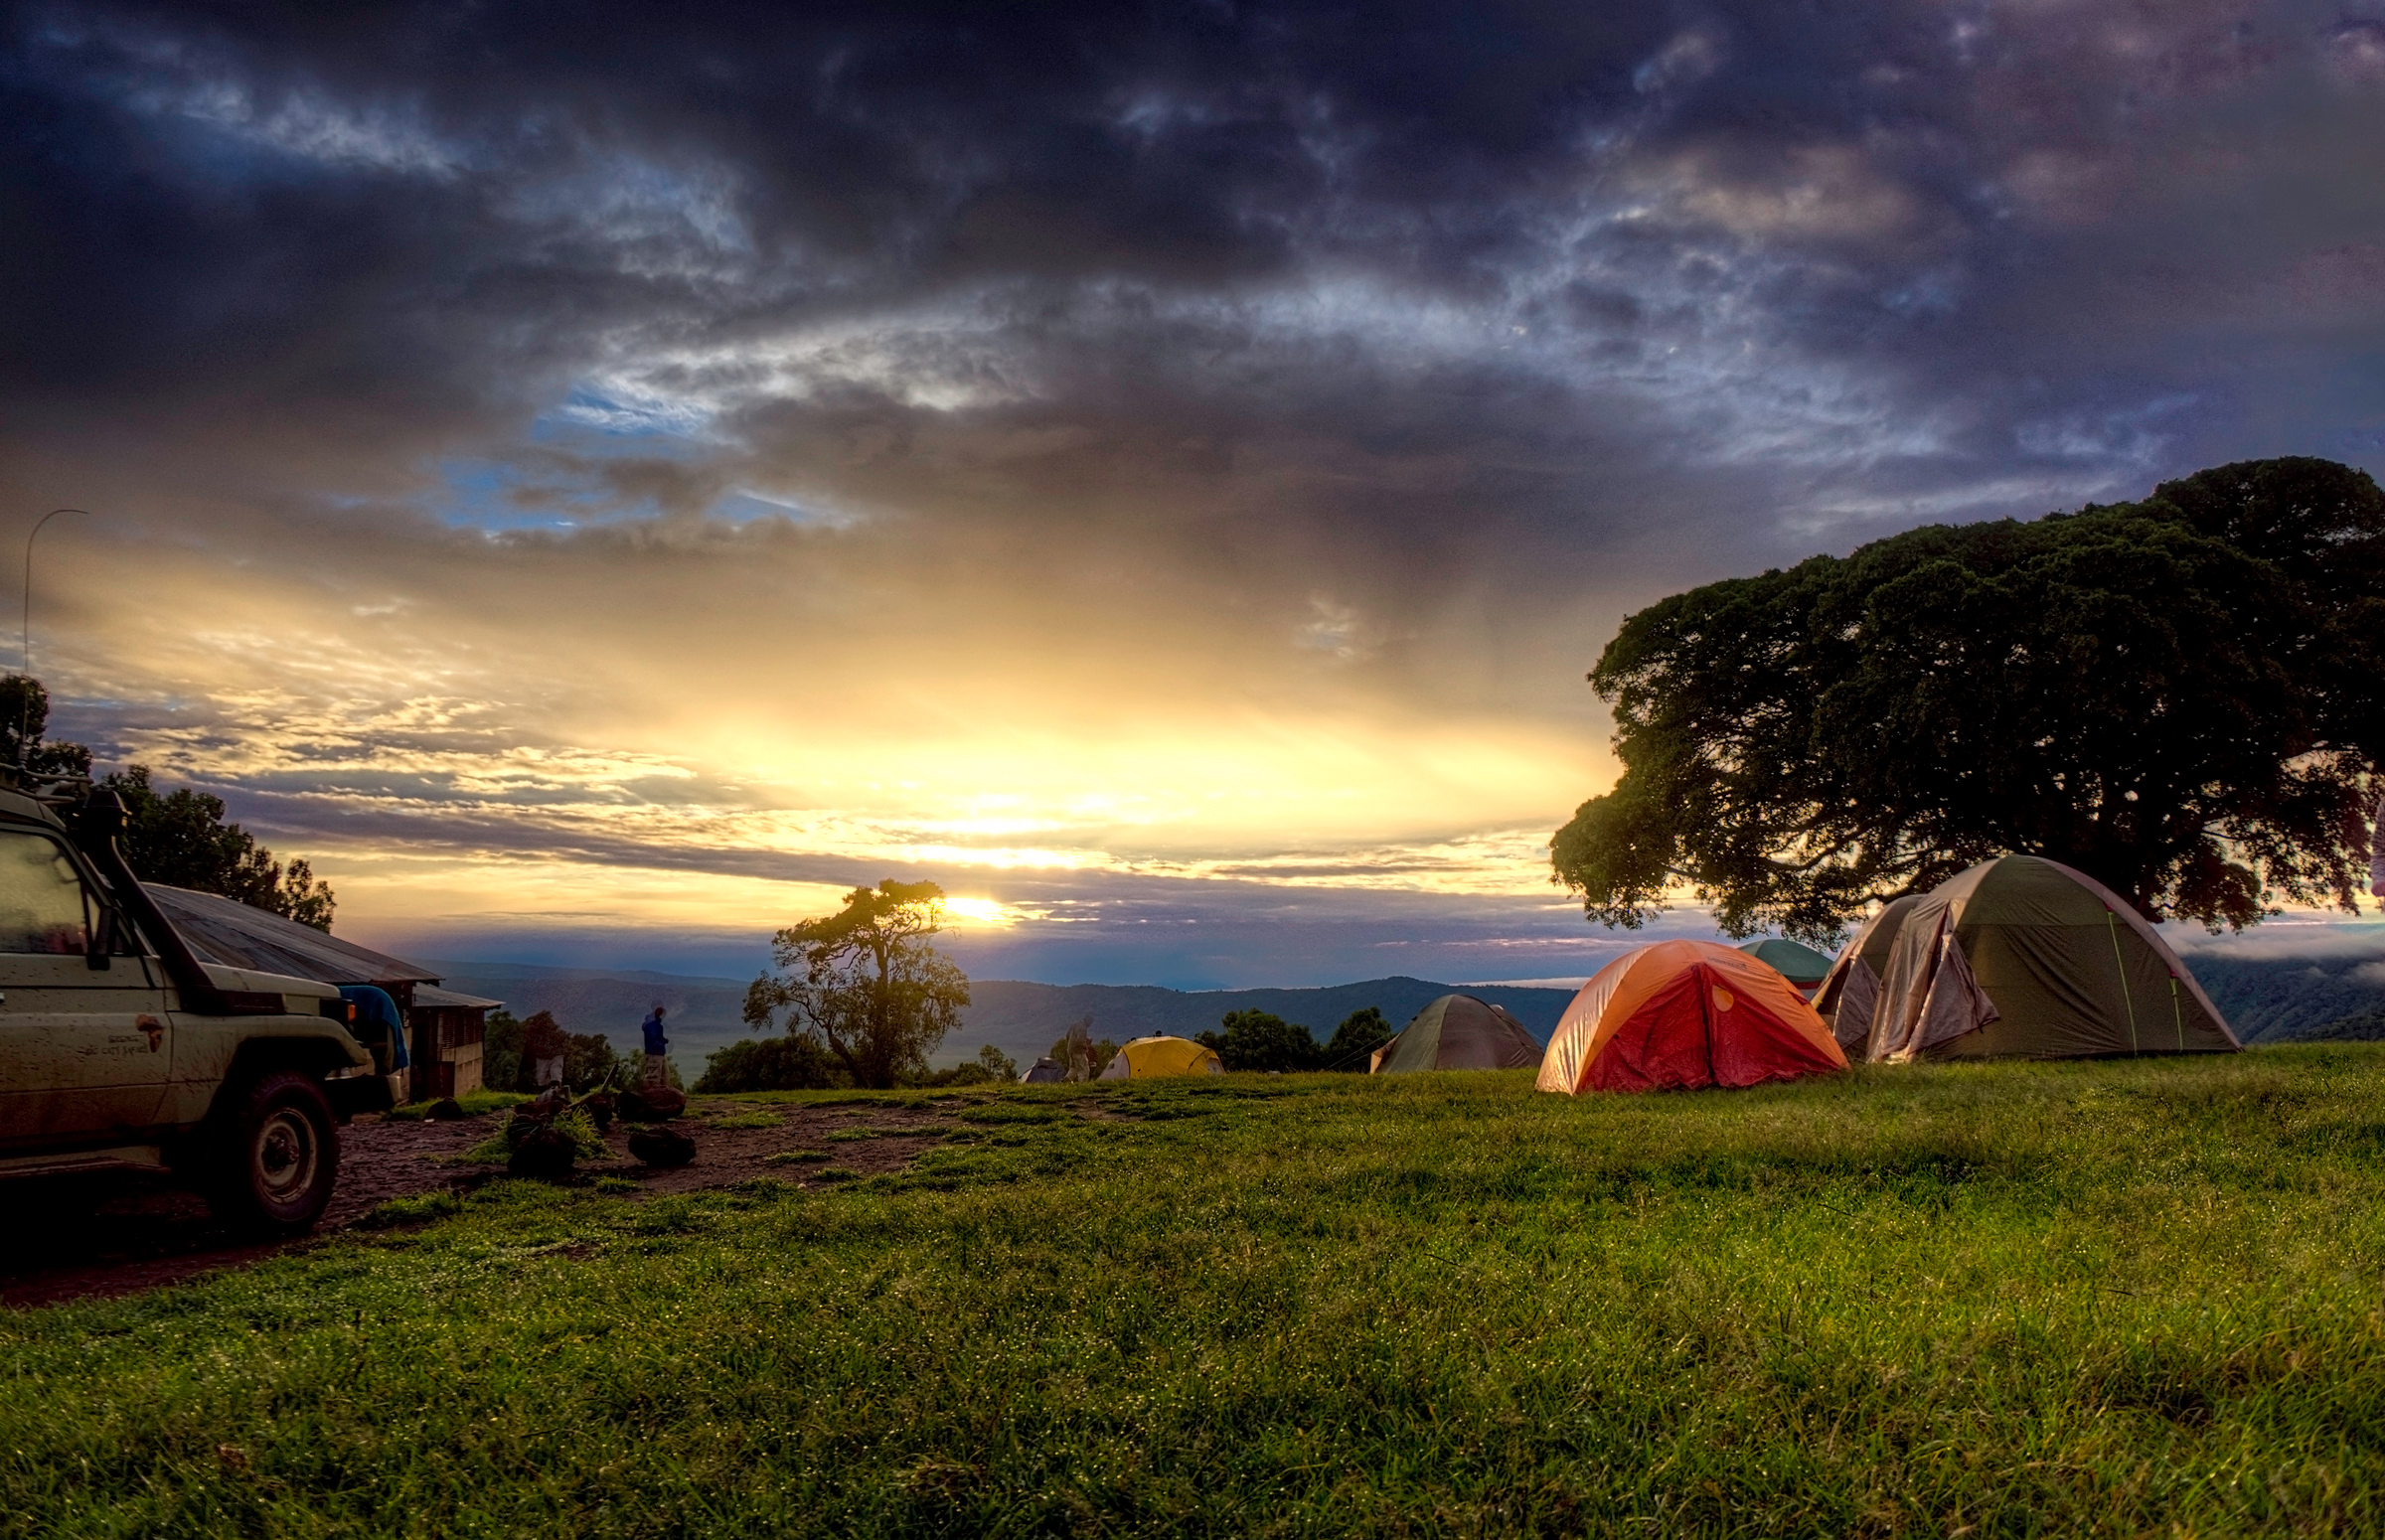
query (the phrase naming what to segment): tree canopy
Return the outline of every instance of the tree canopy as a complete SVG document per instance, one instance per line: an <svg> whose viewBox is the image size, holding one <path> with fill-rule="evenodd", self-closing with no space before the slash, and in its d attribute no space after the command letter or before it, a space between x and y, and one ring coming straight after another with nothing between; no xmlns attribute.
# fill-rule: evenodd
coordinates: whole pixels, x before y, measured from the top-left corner
<svg viewBox="0 0 2385 1540"><path fill-rule="evenodd" d="M927 1075L927 1056L959 1022L959 1010L970 1002L969 984L959 968L939 953L929 940L941 930L944 893L933 881L905 883L886 878L876 886L852 889L839 913L804 921L776 933L771 947L777 974L764 973L750 985L742 1016L748 1024L766 1030L782 1020L790 1032L815 1031L860 1088L885 1088Z"/></svg>
<svg viewBox="0 0 2385 1540"><path fill-rule="evenodd" d="M1369 1005L1352 1013L1344 1019L1323 1051L1326 1067L1343 1070L1363 1071L1368 1068L1368 1056L1396 1034L1378 1006Z"/></svg>
<svg viewBox="0 0 2385 1540"><path fill-rule="evenodd" d="M284 865L239 825L225 823L226 806L221 799L186 787L162 794L154 788L148 766L136 765L103 776L97 784L117 791L127 815L120 843L129 866L144 880L224 895L329 933L337 902L328 883L314 877L308 860L296 858Z"/></svg>
<svg viewBox="0 0 2385 1540"><path fill-rule="evenodd" d="M153 787L147 766L136 764L101 777L96 784L117 791L128 817L119 843L129 864L142 879L227 896L329 933L337 907L330 884L314 877L309 861L294 858L285 867L238 824L226 824L223 800L185 788L162 794ZM93 762L90 750L80 743L45 740L51 704L40 680L14 674L0 677L0 762L37 777L88 776Z"/></svg>
<svg viewBox="0 0 2385 1540"><path fill-rule="evenodd" d="M1771 927L1826 943L1870 901L1926 889L1975 862L2005 852L2041 854L2088 872L2154 918L2245 926L2280 900L2352 906L2370 785L2385 757L2385 496L2363 472L2301 457L2227 465L2159 486L2147 500L2023 520L1923 528L1782 570L1700 586L1629 617L1589 678L1614 710L1623 775L1612 792L1586 802L1552 842L1554 872L1598 923L1636 928L1685 884L1733 936Z"/></svg>
<svg viewBox="0 0 2385 1540"><path fill-rule="evenodd" d="M90 750L80 743L44 741L50 708L47 691L38 680L17 673L0 678L0 763L17 766L35 775L88 775L91 762Z"/></svg>
<svg viewBox="0 0 2385 1540"><path fill-rule="evenodd" d="M1224 1068L1233 1071L1269 1071L1296 1072L1320 1067L1324 1050L1306 1026L1288 1022L1268 1011L1248 1009L1225 1013L1221 1018L1221 1031L1202 1031L1193 1039L1216 1052Z"/></svg>

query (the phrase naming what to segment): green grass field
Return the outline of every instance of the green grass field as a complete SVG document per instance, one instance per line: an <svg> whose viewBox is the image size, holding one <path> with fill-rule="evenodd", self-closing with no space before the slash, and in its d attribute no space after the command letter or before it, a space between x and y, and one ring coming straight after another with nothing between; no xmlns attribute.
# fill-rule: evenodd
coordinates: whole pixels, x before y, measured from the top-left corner
<svg viewBox="0 0 2385 1540"><path fill-rule="evenodd" d="M2202 1534L2377 1531L2385 1463L2385 1050L2340 1045L2192 1060L1878 1070L1760 1092L1570 1100L1533 1094L1528 1075L1251 1078L1014 1090L967 1103L966 1125L905 1173L806 1193L769 1180L712 1196L655 1199L498 1184L424 1225L367 1232L188 1288L0 1316L0 1535L1341 1534Z"/></svg>

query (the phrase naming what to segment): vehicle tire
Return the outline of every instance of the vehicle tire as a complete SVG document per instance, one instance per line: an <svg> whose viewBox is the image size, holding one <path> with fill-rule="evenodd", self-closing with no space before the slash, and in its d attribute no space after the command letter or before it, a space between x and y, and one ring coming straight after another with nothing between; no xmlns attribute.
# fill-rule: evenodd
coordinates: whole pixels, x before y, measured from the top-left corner
<svg viewBox="0 0 2385 1540"><path fill-rule="evenodd" d="M209 1155L205 1183L210 1206L221 1221L242 1232L282 1236L311 1229L328 1205L336 1183L339 1154L334 1116L322 1089L306 1074L287 1070L268 1072L241 1086L228 1087Z"/></svg>

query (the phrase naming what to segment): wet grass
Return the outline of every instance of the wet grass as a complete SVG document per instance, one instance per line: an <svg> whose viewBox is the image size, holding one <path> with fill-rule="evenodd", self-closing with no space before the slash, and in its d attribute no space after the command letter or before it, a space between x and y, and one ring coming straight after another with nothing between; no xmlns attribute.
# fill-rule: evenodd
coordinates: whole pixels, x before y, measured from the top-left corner
<svg viewBox="0 0 2385 1540"><path fill-rule="evenodd" d="M956 1103L975 1139L938 1143L905 1171L810 1192L767 1178L721 1193L644 1198L499 1182L414 1226L353 1236L174 1291L0 1316L0 1535L1252 1533L2215 1534L2375 1531L2385 1463L2385 1050L2346 1044L2204 1060L1900 1069L1751 1093L1574 1101L1531 1094L1528 1075L1251 1078L1030 1088Z"/></svg>

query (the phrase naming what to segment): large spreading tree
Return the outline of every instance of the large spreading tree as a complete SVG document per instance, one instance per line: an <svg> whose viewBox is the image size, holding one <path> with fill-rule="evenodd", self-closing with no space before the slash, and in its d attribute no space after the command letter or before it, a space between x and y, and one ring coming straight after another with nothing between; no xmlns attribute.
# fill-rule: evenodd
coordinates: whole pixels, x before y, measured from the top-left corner
<svg viewBox="0 0 2385 1540"><path fill-rule="evenodd" d="M238 824L225 822L226 806L220 798L185 787L163 793L154 787L148 767L136 764L103 776L97 784L117 791L128 815L119 841L128 864L142 880L220 894L329 933L337 900L328 882L314 876L307 858L292 858L285 865Z"/></svg>
<svg viewBox="0 0 2385 1540"><path fill-rule="evenodd" d="M750 987L742 1015L748 1024L767 1031L782 1023L790 1033L815 1033L859 1087L885 1088L926 1075L928 1055L959 1022L959 1011L970 1002L969 984L959 968L935 949L930 939L941 930L944 893L932 880L908 883L886 879L874 888L854 888L839 913L800 922L775 934L772 951L778 973L761 975Z"/></svg>
<svg viewBox="0 0 2385 1540"><path fill-rule="evenodd" d="M2385 496L2366 474L2320 459L2234 463L2158 486L2147 500L2038 519L1917 529L1837 556L1696 588L1629 617L1589 678L1614 710L1623 775L1612 792L1585 803L1553 840L1553 868L1598 923L1636 928L1685 888L1734 936L1769 927L1827 942L1871 901L1926 889L1974 863L2007 851L2045 855L2088 872L2151 917L2245 927L2281 900L2350 907L2369 839L2364 817L2385 757Z"/></svg>
<svg viewBox="0 0 2385 1540"><path fill-rule="evenodd" d="M304 857L282 863L238 824L226 822L227 807L220 798L185 787L162 792L153 785L149 767L135 764L100 777L97 784L118 793L127 816L119 842L130 867L143 880L223 895L329 933L336 910L336 897L329 883L316 877ZM78 742L45 740L51 702L39 680L14 674L0 677L0 760L33 779L88 776L92 763L91 750Z"/></svg>

